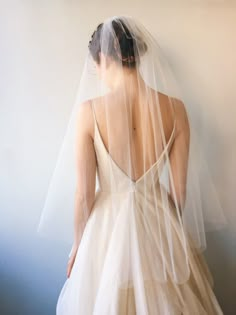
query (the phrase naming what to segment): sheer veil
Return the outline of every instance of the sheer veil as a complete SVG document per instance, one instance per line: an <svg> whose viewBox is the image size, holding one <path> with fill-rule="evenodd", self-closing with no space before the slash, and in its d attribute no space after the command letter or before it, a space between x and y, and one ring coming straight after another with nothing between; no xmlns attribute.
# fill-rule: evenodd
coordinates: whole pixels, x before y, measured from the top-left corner
<svg viewBox="0 0 236 315"><path fill-rule="evenodd" d="M152 253L155 257L154 261L156 278L165 281L167 268L177 282L185 280L189 270L188 265L189 245L201 252L206 248L206 232L224 227L226 220L208 168L197 130L194 126L191 110L183 101L179 86L157 41L141 23L132 17L124 16L115 16L102 22L93 34L88 46L88 51L75 102L68 126L50 183L37 231L43 236L62 240L73 244L73 235L75 199L79 197L81 208L80 216L75 218L81 222L81 237L91 214L96 198L101 191L110 192L109 197L110 211L116 213L116 194L122 194L123 201L127 203L127 214L127 225L131 224L141 231L139 237L139 243L147 255ZM93 146L84 141L87 128L94 131L101 150L97 150L95 141ZM179 255L185 258L186 265L177 266ZM125 231L121 230L121 239ZM96 160L97 169L93 168ZM106 168L106 177L103 172Z"/></svg>

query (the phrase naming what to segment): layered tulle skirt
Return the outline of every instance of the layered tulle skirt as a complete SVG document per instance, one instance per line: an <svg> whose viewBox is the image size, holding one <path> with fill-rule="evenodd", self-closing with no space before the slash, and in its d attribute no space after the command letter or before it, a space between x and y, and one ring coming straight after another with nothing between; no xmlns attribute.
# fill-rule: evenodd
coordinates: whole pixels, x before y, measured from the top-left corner
<svg viewBox="0 0 236 315"><path fill-rule="evenodd" d="M203 255L194 248L189 238L183 238L181 230L178 226L175 211L171 218L169 226L172 237L172 243L170 247L169 240L163 233L165 224L164 209L159 205L158 221L150 206L142 205L142 196L134 199L130 193L118 194L109 199L109 193L100 191L96 196L95 203L84 232L70 276L65 282L62 288L57 302L56 315L174 315L178 314L191 315L208 315L223 314L213 291L213 279ZM149 211L144 220L143 211Z"/></svg>

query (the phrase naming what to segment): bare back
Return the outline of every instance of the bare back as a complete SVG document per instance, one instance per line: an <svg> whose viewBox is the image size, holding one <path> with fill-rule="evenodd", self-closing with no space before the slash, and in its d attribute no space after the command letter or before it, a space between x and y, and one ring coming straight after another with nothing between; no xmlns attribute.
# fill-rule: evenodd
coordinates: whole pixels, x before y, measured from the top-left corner
<svg viewBox="0 0 236 315"><path fill-rule="evenodd" d="M92 101L95 113L97 124L101 138L107 151L119 167L134 180L138 179L142 174L154 164L162 153L164 147L163 138L164 137L166 144L171 136L174 124L173 109L170 104L169 96L150 89L150 100L142 100L141 96L138 101L134 99L129 101L129 106L119 103L119 97L111 93L104 101L104 97L99 98ZM131 161L125 159L126 154L123 153L130 149L129 154ZM157 107L159 107L161 112L161 121L158 117L158 112ZM127 114L127 121L124 120L124 109ZM164 135L162 135L160 125L163 124ZM159 101L159 105L155 107L155 101ZM149 152L145 157L142 152ZM90 133L94 135L94 130Z"/></svg>

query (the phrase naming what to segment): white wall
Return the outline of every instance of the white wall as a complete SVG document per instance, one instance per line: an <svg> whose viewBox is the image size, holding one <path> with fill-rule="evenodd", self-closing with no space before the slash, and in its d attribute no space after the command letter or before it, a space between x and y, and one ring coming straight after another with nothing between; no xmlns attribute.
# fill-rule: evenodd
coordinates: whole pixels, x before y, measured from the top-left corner
<svg viewBox="0 0 236 315"><path fill-rule="evenodd" d="M0 195L0 314L47 315L54 314L57 297L66 277L67 256L70 248L66 245L39 239L36 233L36 229L50 178L74 100L84 56L90 36L98 23L108 16L123 14L132 15L140 19L152 33L157 35L183 89L186 102L196 106L197 111L204 111L205 119L203 133L207 135L204 140L210 164L229 223L228 228L218 233L209 233L208 248L205 255L215 279L215 292L226 315L236 314L235 288L236 272L236 233L235 195L236 155L236 95L235 91L236 67L236 6L232 1L196 0L170 0L162 1L154 0L126 1L122 0L104 1L61 0L49 1L16 0L0 2L0 70Z"/></svg>

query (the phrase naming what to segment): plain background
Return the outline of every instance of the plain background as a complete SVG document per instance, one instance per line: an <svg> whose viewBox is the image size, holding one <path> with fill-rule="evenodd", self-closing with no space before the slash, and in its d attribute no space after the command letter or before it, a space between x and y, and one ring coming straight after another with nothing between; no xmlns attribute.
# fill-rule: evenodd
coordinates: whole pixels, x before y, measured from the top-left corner
<svg viewBox="0 0 236 315"><path fill-rule="evenodd" d="M208 250L204 253L215 280L215 293L226 315L236 314L235 286L236 280L236 214L235 209L236 141L236 63L235 59L236 43L236 5L233 1L195 0L144 0L136 1L112 0L108 1L76 0L48 0L34 1L30 0L0 1L0 191L0 315L54 315L58 296L66 278L66 266L70 246L57 242L48 241L38 237L36 230L49 182L75 97L88 42L98 23L109 16L122 14L135 16L140 19L153 34L158 36L161 45L185 93L185 99L204 115L203 140L210 166L229 224L225 230L208 234Z"/></svg>

